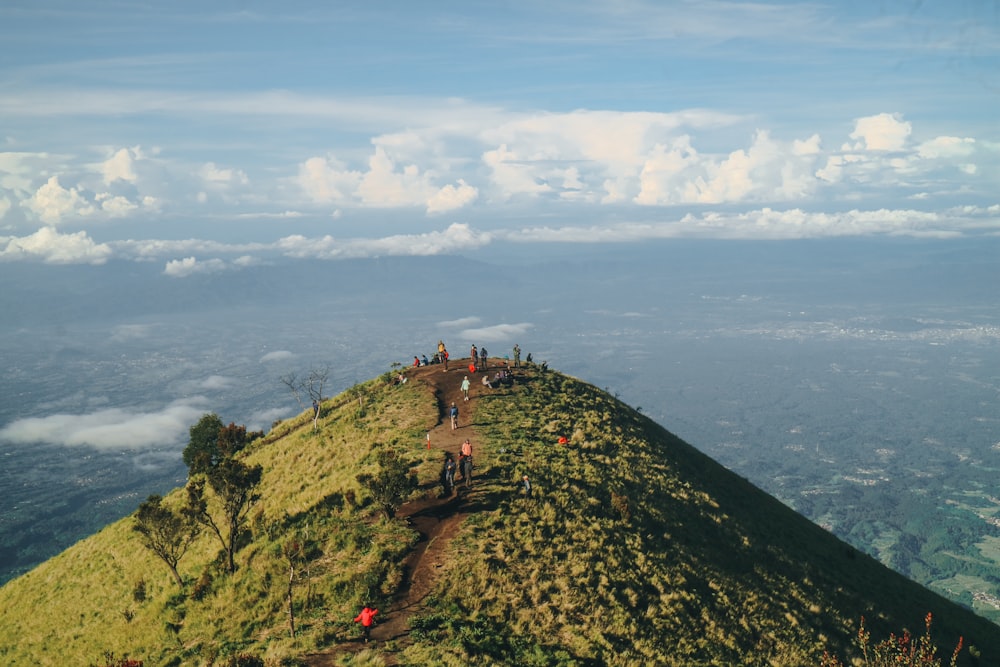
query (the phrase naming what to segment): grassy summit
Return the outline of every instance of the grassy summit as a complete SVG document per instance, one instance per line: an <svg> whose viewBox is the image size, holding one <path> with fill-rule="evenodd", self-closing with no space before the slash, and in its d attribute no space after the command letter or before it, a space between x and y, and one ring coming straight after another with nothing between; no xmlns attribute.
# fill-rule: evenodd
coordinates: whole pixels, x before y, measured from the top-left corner
<svg viewBox="0 0 1000 667"><path fill-rule="evenodd" d="M474 375L471 401L463 401L458 387L466 371L445 372L438 366L407 370L408 383L394 386L381 377L327 401L315 432L310 413L282 423L241 455L264 469L260 492L233 574L226 573L217 542L204 533L179 564L184 590L176 586L166 566L141 545L130 517L117 522L0 589L0 663L11 665L104 665L107 650L152 665L227 665L254 655L269 665L403 664L618 665L817 665L825 649L847 658L862 615L875 638L907 628L920 635L926 612L934 614L933 637L947 658L961 634L980 656L979 665L1000 663L1000 628L885 568L787 508L605 392L572 378L533 366L522 371L514 388L486 390ZM386 519L357 475L377 472L380 451L389 448L410 462L422 485L394 519ZM456 452L465 437L474 443L475 484L452 498L438 498L442 450ZM366 600L381 609L372 645L361 646L353 618ZM452 432L444 413L453 400L461 408L460 429ZM185 495L182 488L166 497L165 504L179 507ZM526 499L519 481L529 474L534 496Z"/></svg>

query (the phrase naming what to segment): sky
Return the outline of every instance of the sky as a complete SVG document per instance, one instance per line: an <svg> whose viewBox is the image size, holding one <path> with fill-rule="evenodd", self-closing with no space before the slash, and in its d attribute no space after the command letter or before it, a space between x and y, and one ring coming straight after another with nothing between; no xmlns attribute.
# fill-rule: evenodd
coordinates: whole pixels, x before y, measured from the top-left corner
<svg viewBox="0 0 1000 667"><path fill-rule="evenodd" d="M110 0L5 0L0 15L0 262L100 265L115 260L157 263L169 278L244 269L273 257L326 259L467 252L495 244L606 243L678 238L765 239L896 236L946 239L1000 234L1000 7L995 1L667 2L581 0L540 2L172 2Z"/></svg>

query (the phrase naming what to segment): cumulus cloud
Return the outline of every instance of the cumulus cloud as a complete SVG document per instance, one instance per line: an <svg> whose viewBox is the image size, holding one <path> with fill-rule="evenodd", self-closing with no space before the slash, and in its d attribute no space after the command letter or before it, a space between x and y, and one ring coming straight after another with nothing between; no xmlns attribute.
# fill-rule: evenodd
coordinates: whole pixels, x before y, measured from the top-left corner
<svg viewBox="0 0 1000 667"><path fill-rule="evenodd" d="M216 258L208 260L199 261L194 257L188 257L180 260L172 260L167 262L164 270L164 274L171 277L178 278L188 277L192 275L221 272L228 268L227 263L223 260Z"/></svg>
<svg viewBox="0 0 1000 667"><path fill-rule="evenodd" d="M873 151L897 151L903 149L912 131L911 123L902 120L901 114L880 113L876 115L857 119L854 130L849 136L859 142L851 147L855 150L861 149Z"/></svg>
<svg viewBox="0 0 1000 667"><path fill-rule="evenodd" d="M243 171L226 168L218 168L214 162L208 162L200 168L197 175L207 184L215 186L246 185L249 183L249 179Z"/></svg>
<svg viewBox="0 0 1000 667"><path fill-rule="evenodd" d="M519 323L515 324L501 324L484 327L470 328L461 331L459 335L467 339L473 340L478 343L483 342L499 342L508 341L524 334L531 329L535 325L528 323Z"/></svg>
<svg viewBox="0 0 1000 667"><path fill-rule="evenodd" d="M103 264L112 256L113 252L109 245L96 243L83 231L70 234L63 234L51 227L43 227L31 235L23 237L0 237L0 260L38 260L52 264Z"/></svg>
<svg viewBox="0 0 1000 667"><path fill-rule="evenodd" d="M422 234L398 235L374 239L356 239L338 240L330 236L311 238L297 235L281 238L276 245L287 256L303 258L310 257L328 259L386 256L423 256L444 254L473 249L486 245L492 240L492 234L474 231L468 224L454 223L443 231L433 231Z"/></svg>
<svg viewBox="0 0 1000 667"><path fill-rule="evenodd" d="M24 205L36 214L44 222L48 224L58 224L67 216L84 217L90 215L94 212L94 205L86 199L81 190L75 187L65 188L60 185L58 176L51 176L45 184L40 187Z"/></svg>
<svg viewBox="0 0 1000 667"><path fill-rule="evenodd" d="M37 443L41 442L65 446L88 446L103 450L135 450L178 445L186 439L190 427L203 413L203 399L189 399L184 401L175 401L158 412L133 412L117 408L103 409L87 414L57 414L39 418L28 418L15 421L0 429L0 440L23 444Z"/></svg>
<svg viewBox="0 0 1000 667"><path fill-rule="evenodd" d="M975 146L975 140L971 138L964 138L945 136L941 136L920 144L917 148L917 156L926 159L965 157L973 153Z"/></svg>
<svg viewBox="0 0 1000 667"><path fill-rule="evenodd" d="M100 165L100 169L105 184L109 185L119 180L134 184L138 180L135 169L134 160L139 157L139 147L130 149L128 148L123 148L114 153L111 157Z"/></svg>
<svg viewBox="0 0 1000 667"><path fill-rule="evenodd" d="M909 209L850 210L830 213L806 211L798 208L780 210L767 207L759 209L735 213L713 212L685 215L678 220L653 223L620 223L604 226L575 226L526 228L506 234L503 239L515 242L603 243L628 242L667 238L789 239L880 235L944 238L956 236L964 231L977 232L998 224L996 214L981 208L955 209L944 212L932 212Z"/></svg>
<svg viewBox="0 0 1000 667"><path fill-rule="evenodd" d="M474 201L478 195L478 189L467 184L461 178L456 185L446 185L431 196L427 202L427 213L433 214L451 211L462 207Z"/></svg>
<svg viewBox="0 0 1000 667"><path fill-rule="evenodd" d="M284 361L292 358L295 356L292 352L285 350L279 350L271 352L264 355L260 358L260 362L264 363L276 361Z"/></svg>

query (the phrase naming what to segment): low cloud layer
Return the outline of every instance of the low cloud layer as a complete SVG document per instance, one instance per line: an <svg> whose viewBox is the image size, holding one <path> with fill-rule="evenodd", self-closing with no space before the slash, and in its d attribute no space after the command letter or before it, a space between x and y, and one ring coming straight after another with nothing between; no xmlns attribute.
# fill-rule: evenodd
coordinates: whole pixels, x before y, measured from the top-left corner
<svg viewBox="0 0 1000 667"><path fill-rule="evenodd" d="M137 450L167 447L179 447L187 440L189 428L204 414L206 402L199 398L173 402L158 412L137 412L116 408L108 408L85 414L56 414L45 417L17 420L0 429L0 440L20 444L44 443L72 447L86 446L105 451L126 450Z"/></svg>

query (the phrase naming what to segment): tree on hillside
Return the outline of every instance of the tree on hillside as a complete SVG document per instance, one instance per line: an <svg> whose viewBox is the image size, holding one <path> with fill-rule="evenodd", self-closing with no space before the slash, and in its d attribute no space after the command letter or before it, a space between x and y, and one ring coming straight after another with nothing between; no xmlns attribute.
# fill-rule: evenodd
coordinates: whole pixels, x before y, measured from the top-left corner
<svg viewBox="0 0 1000 667"><path fill-rule="evenodd" d="M232 421L227 427L215 413L207 413L189 430L190 438L189 443L183 453L183 460L188 467L190 475L205 472L218 465L221 460L232 457L255 439L263 436L263 432L248 432L245 426L238 426Z"/></svg>
<svg viewBox="0 0 1000 667"><path fill-rule="evenodd" d="M382 447L377 452L378 469L375 474L365 473L357 476L357 481L367 489L373 500L388 519L394 517L395 513L412 490L416 488L418 484L415 473L411 473L409 464L401 458L392 450L386 447Z"/></svg>
<svg viewBox="0 0 1000 667"><path fill-rule="evenodd" d="M175 512L163 505L161 496L152 494L138 508L133 529L140 534L143 545L167 564L178 586L183 587L183 581L177 569L179 562L200 531L198 525L190 515Z"/></svg>
<svg viewBox="0 0 1000 667"><path fill-rule="evenodd" d="M181 455L191 475L206 471L217 463L219 458L219 451L218 444L220 432L224 427L222 420L214 413L207 413L194 425L189 430L189 443Z"/></svg>
<svg viewBox="0 0 1000 667"><path fill-rule="evenodd" d="M209 469L204 476L190 481L187 486L188 498L188 510L197 522L209 528L217 536L227 556L227 568L230 573L235 572L234 554L249 512L260 498L257 489L261 480L262 469L260 465L249 466L235 459L224 458L215 466ZM206 478L222 511L222 519L218 521L213 517L205 491Z"/></svg>

